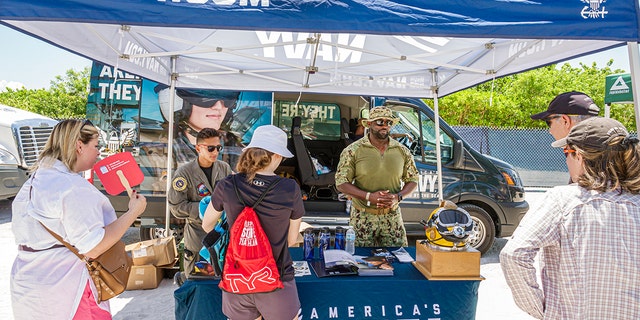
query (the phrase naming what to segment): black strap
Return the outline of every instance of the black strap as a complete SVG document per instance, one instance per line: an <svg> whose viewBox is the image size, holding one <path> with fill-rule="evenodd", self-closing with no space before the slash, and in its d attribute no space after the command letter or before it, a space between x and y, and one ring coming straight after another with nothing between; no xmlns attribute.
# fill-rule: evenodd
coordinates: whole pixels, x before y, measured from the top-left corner
<svg viewBox="0 0 640 320"><path fill-rule="evenodd" d="M258 199L251 207L251 208L255 210L255 209L259 204L266 196L268 192L272 190L282 179L278 177L275 181L271 183L268 187L261 195ZM232 183L237 197L240 201L245 207L247 206L245 202L239 193L236 182L236 177L238 176L237 174L232 176Z"/></svg>

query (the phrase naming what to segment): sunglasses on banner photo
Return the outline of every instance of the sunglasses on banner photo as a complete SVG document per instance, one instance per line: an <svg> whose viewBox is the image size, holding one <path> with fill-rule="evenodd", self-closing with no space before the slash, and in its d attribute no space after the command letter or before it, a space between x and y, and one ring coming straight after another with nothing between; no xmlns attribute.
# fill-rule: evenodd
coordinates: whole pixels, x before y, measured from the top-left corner
<svg viewBox="0 0 640 320"><path fill-rule="evenodd" d="M392 126L394 122L391 120L380 119L373 121L377 126Z"/></svg>
<svg viewBox="0 0 640 320"><path fill-rule="evenodd" d="M214 152L212 151L217 150L219 152L225 148L221 145L207 145L201 144L199 145L207 148L205 149L209 152Z"/></svg>

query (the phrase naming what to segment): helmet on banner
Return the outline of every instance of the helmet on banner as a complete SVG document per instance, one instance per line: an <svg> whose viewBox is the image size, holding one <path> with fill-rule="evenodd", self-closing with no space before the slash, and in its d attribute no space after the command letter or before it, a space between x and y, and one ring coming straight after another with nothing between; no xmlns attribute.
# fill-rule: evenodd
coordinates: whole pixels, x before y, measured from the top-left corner
<svg viewBox="0 0 640 320"><path fill-rule="evenodd" d="M445 206L437 208L431 213L426 225L425 232L429 243L435 246L454 250L465 247L467 238L473 233L473 220L467 211L454 205L454 207L445 205Z"/></svg>
<svg viewBox="0 0 640 320"><path fill-rule="evenodd" d="M230 109L225 118L227 122L236 106L241 92L237 91L217 90L209 89L190 89L176 88L174 97L174 111L177 116L176 122L188 119L194 105L206 108L213 106L218 101L223 101L225 106ZM153 90L158 94L158 100L161 112L164 118L168 121L171 98L171 94L170 87L163 84L158 84Z"/></svg>

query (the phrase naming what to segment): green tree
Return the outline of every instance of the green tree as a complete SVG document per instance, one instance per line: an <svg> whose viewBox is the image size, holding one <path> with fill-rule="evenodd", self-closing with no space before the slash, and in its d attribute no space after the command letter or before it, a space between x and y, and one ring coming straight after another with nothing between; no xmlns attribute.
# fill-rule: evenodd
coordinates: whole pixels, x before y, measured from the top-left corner
<svg viewBox="0 0 640 320"><path fill-rule="evenodd" d="M577 68L565 63L558 69L555 64L521 73L500 78L476 86L439 99L439 108L440 114L449 124L456 125L502 127L546 127L544 122L531 120L530 115L546 110L550 101L559 93L575 90L584 92L592 97L597 105L601 107L601 115L604 115L604 89L606 75L625 72L621 70L614 70L610 68L614 60L610 60L605 67L600 68L594 63L589 66L581 63ZM632 105L612 105L610 116L620 121L628 128L635 131L635 117ZM431 106L433 101L428 101Z"/></svg>
<svg viewBox="0 0 640 320"><path fill-rule="evenodd" d="M46 116L57 119L72 118L84 118L86 115L86 106L89 89L89 82L90 68L87 67L82 70L76 71L72 69L68 70L64 76L58 76L50 82L51 85L49 89L23 89L15 90L9 89L5 92L0 93L0 103Z"/></svg>

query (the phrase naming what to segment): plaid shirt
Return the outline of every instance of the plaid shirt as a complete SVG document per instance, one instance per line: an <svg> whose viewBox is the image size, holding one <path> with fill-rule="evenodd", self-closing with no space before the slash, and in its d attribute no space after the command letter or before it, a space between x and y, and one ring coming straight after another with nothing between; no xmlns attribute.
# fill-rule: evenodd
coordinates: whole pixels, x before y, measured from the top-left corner
<svg viewBox="0 0 640 320"><path fill-rule="evenodd" d="M572 185L555 187L547 192L540 204L527 213L501 253L500 258L505 277L512 291L516 304L527 313L539 319L640 319L640 212L640 196L616 192L600 193ZM540 250L541 287L536 278L536 271L533 261Z"/></svg>

